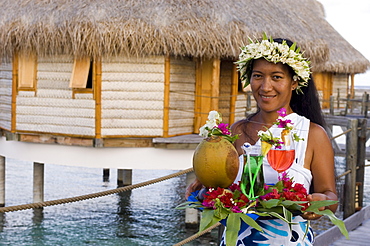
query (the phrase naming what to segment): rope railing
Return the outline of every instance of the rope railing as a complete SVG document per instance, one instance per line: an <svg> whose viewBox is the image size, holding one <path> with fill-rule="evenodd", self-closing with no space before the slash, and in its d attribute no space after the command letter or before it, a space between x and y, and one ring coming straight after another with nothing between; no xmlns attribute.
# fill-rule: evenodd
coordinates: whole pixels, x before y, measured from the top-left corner
<svg viewBox="0 0 370 246"><path fill-rule="evenodd" d="M84 195L68 198L53 200L50 201L33 203L20 205L4 207L0 207L0 213L10 212L23 210L30 209L35 209L44 207L57 205L75 202L85 200L101 197L131 190L149 185L167 180L193 171L193 168L188 168L188 169L180 171L176 173L168 175L154 179L136 184L100 192ZM201 236L215 228L221 224L217 223L212 226L201 232L195 234L172 246L180 246L185 244ZM340 179L342 177L352 172L352 170L347 170L342 174L337 176L336 179ZM345 134L351 131L353 129L349 129L338 135L331 138L332 140ZM364 167L368 167L369 165L364 165ZM369 130L369 128L366 129ZM359 167L356 168L359 169Z"/></svg>
<svg viewBox="0 0 370 246"><path fill-rule="evenodd" d="M126 191L138 188L156 183L169 179L188 173L193 171L193 168L189 168L175 173L154 179L136 184L122 187L105 191L84 195L68 198L60 199L34 203L19 205L4 207L0 207L0 213L18 211L20 210L33 209L62 204L69 203L96 198Z"/></svg>
<svg viewBox="0 0 370 246"><path fill-rule="evenodd" d="M191 236L185 239L178 243L173 245L174 246L180 246L190 242L191 241L192 241L208 232L217 227L222 224L218 222L218 223L215 224L206 229Z"/></svg>

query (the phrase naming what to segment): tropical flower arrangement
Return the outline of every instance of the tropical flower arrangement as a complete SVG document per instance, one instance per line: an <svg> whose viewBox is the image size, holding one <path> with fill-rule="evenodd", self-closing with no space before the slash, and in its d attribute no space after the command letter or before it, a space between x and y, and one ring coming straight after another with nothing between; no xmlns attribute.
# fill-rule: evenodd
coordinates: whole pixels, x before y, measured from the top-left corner
<svg viewBox="0 0 370 246"><path fill-rule="evenodd" d="M301 55L300 48L297 48L295 42L290 48L284 39L281 44L274 41L271 37L269 39L264 32L262 41L254 41L249 38L250 44L245 46L241 48L241 52L239 56L239 59L236 63L240 72L240 76L245 88L245 86L249 85L250 73L251 73L249 65L250 65L252 60L262 58L266 59L267 61L276 63L280 62L288 65L294 70L295 74L293 77L294 80L298 80L298 85L296 91L302 93L301 87L307 86L310 76L310 62L305 58Z"/></svg>
<svg viewBox="0 0 370 246"><path fill-rule="evenodd" d="M199 130L200 131L199 135L203 137L220 136L232 143L237 139L238 139L238 135L232 135L228 124L222 123L222 117L220 113L214 110L209 112L208 119L206 122L206 124L202 126Z"/></svg>
<svg viewBox="0 0 370 246"><path fill-rule="evenodd" d="M240 185L235 183L227 188L210 188L203 192L196 191L192 193L187 202L179 205L176 209L195 208L202 210L202 217L199 230L200 232L219 222L226 224L226 242L228 246L235 246L238 234L242 221L257 230L264 231L255 220L259 218L267 217L272 219L277 218L291 225L293 216L299 215L305 212L313 212L320 215L328 216L332 223L336 225L344 235L348 238L348 233L343 222L335 216L331 210L327 209L320 211L319 208L331 205L337 203L337 201L326 200L324 201L308 201L308 193L302 184L296 183L284 172L277 183L273 185L266 184L256 200L251 200L241 192Z"/></svg>
<svg viewBox="0 0 370 246"><path fill-rule="evenodd" d="M219 222L226 224L226 242L227 246L235 246L239 231L241 227L241 222L260 231L264 231L256 221L258 218L279 219L291 225L292 225L293 216L297 216L307 212L311 212L321 215L328 216L332 223L339 227L340 231L348 238L348 233L343 222L336 217L330 209L320 210L318 209L337 203L337 201L328 200L320 201L309 201L307 191L302 184L294 182L293 178L289 178L286 172L282 172L276 184L265 184L263 176L262 161L273 145L277 148L285 145L287 140L284 136L291 133L294 128L292 121L286 118L286 110L283 108L278 111L279 117L275 123L279 128L283 128L280 138L273 135L268 128L266 132L261 131L257 134L261 137L261 150L258 156L252 156L251 151L252 147L249 143L245 143L242 148L245 152L246 163L243 170L242 181L237 184L233 183L227 188L216 187L206 188L192 193L187 202L183 203L176 207L177 209L194 208L202 210L202 217L199 230L200 232ZM210 111L206 124L200 128L200 135L204 137L221 136L233 143L238 137L238 135L232 136L228 124L223 124L221 115L216 111ZM295 135L293 139L295 141L304 140Z"/></svg>

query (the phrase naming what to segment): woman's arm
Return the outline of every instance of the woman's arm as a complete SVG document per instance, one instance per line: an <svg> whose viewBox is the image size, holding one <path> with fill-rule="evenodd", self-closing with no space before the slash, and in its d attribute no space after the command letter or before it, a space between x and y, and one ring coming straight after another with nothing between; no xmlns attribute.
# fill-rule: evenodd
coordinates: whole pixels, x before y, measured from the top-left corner
<svg viewBox="0 0 370 246"><path fill-rule="evenodd" d="M199 190L203 188L203 186L200 181L196 178L186 189L185 196L186 200L191 194L191 193L197 190Z"/></svg>
<svg viewBox="0 0 370 246"><path fill-rule="evenodd" d="M310 201L329 200L338 200L337 196L335 179L334 162L334 152L330 140L327 135L325 130L320 126L311 122L310 129L308 138L308 142L305 160L305 167L311 170L313 178L313 187L314 193L309 196ZM317 219L322 216L311 213L307 213L304 217L307 219ZM332 211L335 212L338 205L334 204L327 207ZM321 208L322 210L326 208Z"/></svg>

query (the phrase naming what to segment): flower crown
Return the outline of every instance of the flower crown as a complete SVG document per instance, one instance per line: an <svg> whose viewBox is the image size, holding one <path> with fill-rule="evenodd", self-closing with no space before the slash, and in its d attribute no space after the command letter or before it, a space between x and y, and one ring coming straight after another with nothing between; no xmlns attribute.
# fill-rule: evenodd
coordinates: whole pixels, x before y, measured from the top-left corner
<svg viewBox="0 0 370 246"><path fill-rule="evenodd" d="M303 57L299 47L297 47L295 42L290 48L284 39L281 44L274 41L270 36L270 40L264 32L262 41L260 43L257 39L256 42L249 38L251 44L241 47L241 52L239 56L239 60L235 63L238 65L238 71L240 71L240 77L242 82L245 87L250 84L251 69L250 65L252 60L258 59L264 57L267 61L276 63L280 62L286 64L292 68L295 73L293 78L296 82L298 79L298 85L296 89L297 93L302 93L301 87L307 86L311 74L309 65L310 63L307 59Z"/></svg>

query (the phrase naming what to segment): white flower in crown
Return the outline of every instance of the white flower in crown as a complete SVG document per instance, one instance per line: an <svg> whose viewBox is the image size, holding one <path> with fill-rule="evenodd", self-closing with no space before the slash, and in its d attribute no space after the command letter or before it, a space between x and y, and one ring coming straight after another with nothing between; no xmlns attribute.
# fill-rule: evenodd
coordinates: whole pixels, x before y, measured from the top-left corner
<svg viewBox="0 0 370 246"><path fill-rule="evenodd" d="M302 55L299 48L296 48L296 42L290 48L285 40L281 44L273 41L271 37L269 40L264 32L262 41L258 41L254 42L251 38L250 40L250 44L241 48L241 52L239 56L239 60L235 63L238 65L238 70L240 73L240 77L245 88L250 82L251 69L249 66L252 60L258 59L263 57L268 61L276 63L280 62L286 64L292 68L295 73L297 77L298 85L296 89L297 93L300 92L302 93L301 87L307 86L308 82L310 78L311 71L309 66L310 62L305 58Z"/></svg>

